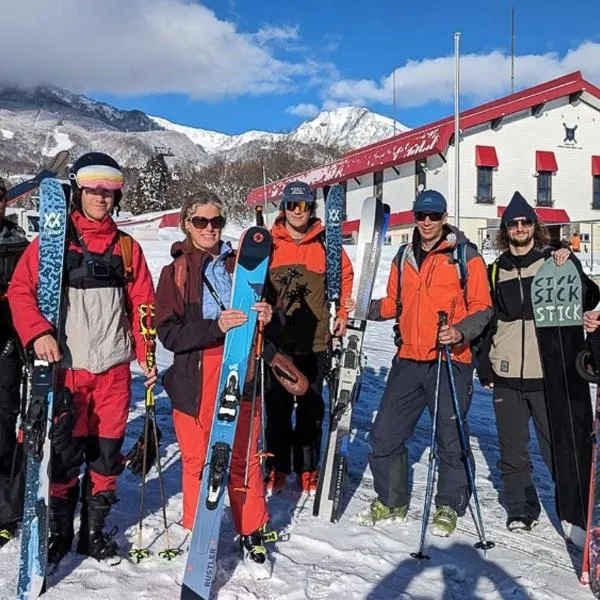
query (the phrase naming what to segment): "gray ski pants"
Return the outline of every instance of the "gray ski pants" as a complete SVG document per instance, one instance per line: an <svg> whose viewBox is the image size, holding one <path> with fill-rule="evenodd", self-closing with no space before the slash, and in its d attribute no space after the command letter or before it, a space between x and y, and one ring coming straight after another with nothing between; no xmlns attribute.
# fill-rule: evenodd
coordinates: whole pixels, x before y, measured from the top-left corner
<svg viewBox="0 0 600 600"><path fill-rule="evenodd" d="M412 434L426 406L433 415L437 368L437 363L412 361L394 358L379 410L370 433L371 452L369 456L370 467L374 478L374 487L380 501L387 506L396 507L409 504L409 479L407 442ZM466 472L451 395L446 363L442 363L439 399L437 431L437 453L439 468L436 502L436 506L450 506L461 516L465 513L470 496ZM472 382L472 368L470 364L453 363L453 372L466 438L469 434L466 416L469 407Z"/></svg>

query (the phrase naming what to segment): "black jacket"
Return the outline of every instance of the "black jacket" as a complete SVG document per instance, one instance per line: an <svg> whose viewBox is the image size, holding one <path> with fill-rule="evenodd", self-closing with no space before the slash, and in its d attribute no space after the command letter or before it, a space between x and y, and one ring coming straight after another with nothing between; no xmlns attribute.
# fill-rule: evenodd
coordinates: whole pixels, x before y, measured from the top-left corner
<svg viewBox="0 0 600 600"><path fill-rule="evenodd" d="M28 244L25 233L18 225L7 219L2 219L0 222L0 355L9 341L17 338L14 329L9 306L6 297L8 286L18 261L23 253Z"/></svg>
<svg viewBox="0 0 600 600"><path fill-rule="evenodd" d="M485 331L479 344L477 362L477 373L482 384L490 383L524 391L543 390L543 377L534 321L533 308L531 298L531 287L533 279L545 261L551 255L552 248L541 250L535 248L523 256L516 257L508 251L504 253L497 259L495 264L488 267L494 312L494 316ZM600 299L600 289L583 271L579 261L572 253L570 257L582 277L583 297L583 310L592 310ZM496 275L491 277L495 269Z"/></svg>

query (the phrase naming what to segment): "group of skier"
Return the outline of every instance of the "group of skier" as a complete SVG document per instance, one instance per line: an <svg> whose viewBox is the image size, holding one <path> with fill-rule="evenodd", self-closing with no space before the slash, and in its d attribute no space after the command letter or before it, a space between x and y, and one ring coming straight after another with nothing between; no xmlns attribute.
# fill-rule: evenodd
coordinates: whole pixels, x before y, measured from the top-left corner
<svg viewBox="0 0 600 600"><path fill-rule="evenodd" d="M22 511L21 445L16 442L17 419L22 410L20 392L22 362L27 355L60 365L61 389L53 419L49 562L57 564L73 545L76 504L82 500L78 551L101 560L119 554L119 547L104 525L116 497L117 478L126 466L122 451L131 396L130 362L137 359L149 388L157 381L157 368L147 369L145 341L138 323L139 306L156 305L156 332L164 347L173 352L173 363L163 376L182 462L183 528L192 530L213 420L226 332L243 324L249 316L231 307L232 277L237 254L221 237L228 218L221 198L206 190L183 202L180 224L186 240L172 244L172 262L163 268L156 293L139 243L118 230L112 214L122 197L123 171L111 157L95 152L82 155L70 168L71 205L64 279L64 314L59 328L53 328L37 307L38 241L28 245L23 232L4 217L6 188L0 190L0 545L13 537ZM540 505L532 478L528 452L530 416L534 423L543 457L561 490L556 507L567 536L581 545L586 516L574 503L554 470L558 423L553 423L546 396L530 291L532 278L548 256L559 266L573 260L584 283L585 329L596 330L600 313L591 312L600 299L600 293L568 249L553 250L535 212L517 191L503 214L498 238L503 254L489 267L460 230L448 224L446 199L433 189L420 192L413 206L416 225L411 243L402 246L391 264L386 297L370 302L370 320L395 319L397 349L371 435L369 460L377 496L369 507L371 520L406 519L409 502L409 464L407 444L425 407L436 414L439 475L432 532L451 536L472 495L458 423L468 439L467 415L472 396L474 366L482 384L493 390L508 529L531 529L539 519ZM345 251L341 256L341 297L332 325L328 303L325 240L313 190L299 180L285 186L278 216L272 228L273 244L265 297L254 304L262 335L290 357L309 382L305 393L297 396L267 368L264 384L265 438L261 447L262 416L259 403L242 402L228 481L232 516L245 555L258 564L266 562L265 533L269 517L264 491L281 493L293 471L303 492L316 491L325 408L322 391L330 365L329 351L332 336L343 336L354 303L351 297L353 270ZM580 439L574 451L585 466L585 453L590 454L591 408L578 412ZM439 372L439 352L451 348L451 369ZM267 478L263 478L262 457L267 456Z"/></svg>

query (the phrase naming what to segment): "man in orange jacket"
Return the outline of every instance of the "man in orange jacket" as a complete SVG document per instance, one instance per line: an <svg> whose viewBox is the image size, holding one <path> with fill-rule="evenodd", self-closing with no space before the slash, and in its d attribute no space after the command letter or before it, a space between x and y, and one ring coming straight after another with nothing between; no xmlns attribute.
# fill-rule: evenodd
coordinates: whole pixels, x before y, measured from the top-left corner
<svg viewBox="0 0 600 600"><path fill-rule="evenodd" d="M298 181L287 184L283 192L282 210L272 229L273 247L269 273L270 284L276 295L278 312L284 319L282 325L266 332L279 347L292 357L297 367L308 379L310 387L303 396L293 397L272 377L265 395L267 421L266 426L267 451L274 455L268 462L270 476L267 487L270 492L277 493L283 488L292 465L303 491L314 493L316 489L324 407L322 393L323 383L329 364L328 350L330 338L329 325L329 313L326 290L326 263L324 243L324 226L316 216L316 205L313 191L306 183ZM337 312L333 334L340 337L344 334L353 278L352 266L346 253L342 251L342 274L340 307ZM296 406L295 425L291 426L294 406Z"/></svg>
<svg viewBox="0 0 600 600"><path fill-rule="evenodd" d="M369 317L374 320L398 319L400 339L398 352L393 361L380 407L370 434L371 452L369 459L377 495L371 506L371 518L375 521L392 517L405 519L409 500L407 443L426 405L433 414L437 369L437 355L439 344L451 345L457 394L465 427L472 380L472 360L470 341L480 334L490 319L492 312L486 266L482 258L459 230L448 225L446 200L438 191L426 190L418 195L413 207L416 223L412 243L402 247L392 262L386 297L372 302ZM439 475L433 533L447 537L455 531L457 517L465 513L470 497L446 368L441 371L437 431L437 441L439 449ZM466 273L465 281L461 281L457 244L463 244ZM448 324L438 328L440 310L448 314Z"/></svg>

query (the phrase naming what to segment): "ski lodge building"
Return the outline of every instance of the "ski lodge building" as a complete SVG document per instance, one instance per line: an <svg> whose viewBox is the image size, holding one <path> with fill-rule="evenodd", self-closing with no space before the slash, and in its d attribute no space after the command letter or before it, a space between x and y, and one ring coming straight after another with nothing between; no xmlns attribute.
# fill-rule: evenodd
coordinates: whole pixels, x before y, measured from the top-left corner
<svg viewBox="0 0 600 600"><path fill-rule="evenodd" d="M534 206L540 218L549 228L553 238L569 237L575 230L581 234L582 250L600 251L600 89L584 79L579 71L464 111L460 115L460 227L479 247L498 225L503 211L516 189ZM265 204L265 218L270 225L277 210L283 188L288 181L301 179L316 189L319 212L323 214L323 199L332 184L341 183L346 189L346 209L345 236L354 238L358 228L362 200L369 196L380 196L391 208L388 242L395 244L408 242L414 223L411 208L417 192L424 188L439 190L447 198L450 221L454 219L454 182L455 170L454 115L350 152L336 161L254 189L248 194L247 203L252 206Z"/></svg>

